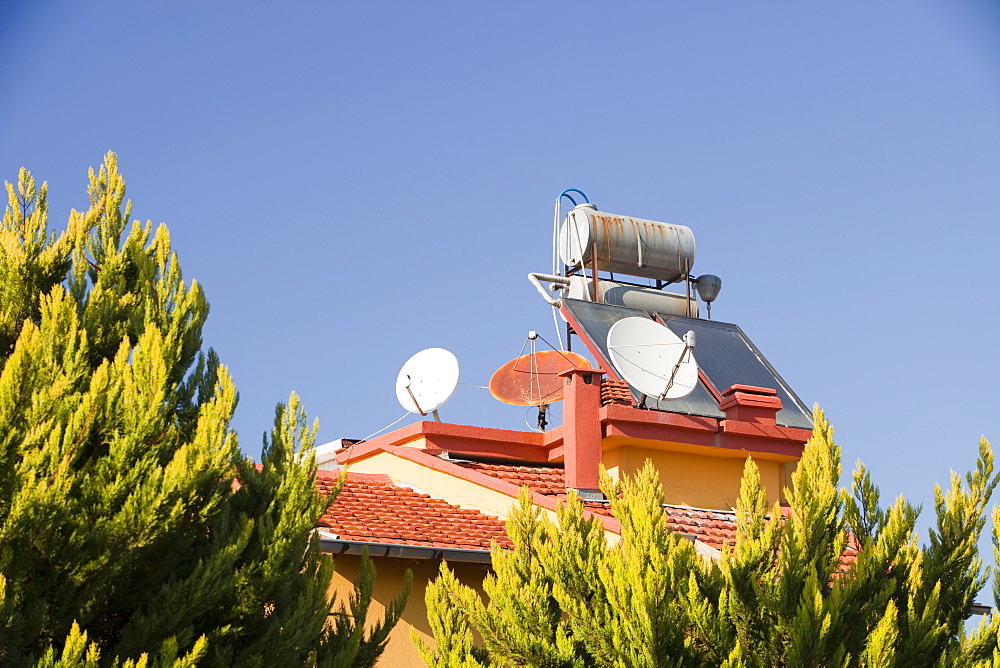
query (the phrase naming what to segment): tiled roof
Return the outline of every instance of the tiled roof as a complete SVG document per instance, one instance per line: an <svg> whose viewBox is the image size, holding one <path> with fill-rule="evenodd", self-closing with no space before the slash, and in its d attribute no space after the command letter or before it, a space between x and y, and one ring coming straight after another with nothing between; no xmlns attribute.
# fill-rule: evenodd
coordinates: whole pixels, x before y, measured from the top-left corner
<svg viewBox="0 0 1000 668"><path fill-rule="evenodd" d="M844 572L848 570L856 559L858 555L858 543L855 534L849 532L847 545L842 553L838 570L840 572Z"/></svg>
<svg viewBox="0 0 1000 668"><path fill-rule="evenodd" d="M664 509L667 517L667 526L672 530L690 535L714 549L719 550L723 544L734 544L736 528L734 512L700 510L682 506L665 505ZM517 485L527 485L532 492L554 496L560 501L565 501L566 495L564 469L555 467L502 465L468 461L457 461L456 464ZM609 505L601 502L585 502L585 508L597 515L612 516Z"/></svg>
<svg viewBox="0 0 1000 668"><path fill-rule="evenodd" d="M697 509L685 506L665 505L666 523L671 530L689 535L717 551L725 545L732 547L735 543L736 529L736 517L734 512L728 511ZM531 491L555 497L557 501L565 501L566 495L564 469L556 467L502 465L468 461L455 461L459 465L517 485L527 485ZM840 571L846 570L857 557L857 547L852 534L842 556ZM612 517L608 503L588 501L584 503L586 509L594 514Z"/></svg>
<svg viewBox="0 0 1000 668"><path fill-rule="evenodd" d="M735 513L731 512L696 509L684 506L663 505L667 527L673 531L689 535L715 550L721 550L724 544L734 545L736 530ZM595 514L612 517L610 505L604 502L585 501L584 505L587 510ZM561 493L557 498L563 502L567 496Z"/></svg>
<svg viewBox="0 0 1000 668"><path fill-rule="evenodd" d="M565 477L563 468L536 466L522 466L494 464L470 461L457 461L453 463L465 468L475 470L512 484L519 486L527 485L532 492L549 495L565 493Z"/></svg>
<svg viewBox="0 0 1000 668"><path fill-rule="evenodd" d="M675 531L691 535L716 550L721 550L724 545L735 545L736 525L736 518L735 513L696 509L674 506L665 507L668 527Z"/></svg>
<svg viewBox="0 0 1000 668"><path fill-rule="evenodd" d="M628 384L626 381L620 381L604 379L601 385L601 405L605 406L610 405L619 405L632 406L635 401Z"/></svg>
<svg viewBox="0 0 1000 668"><path fill-rule="evenodd" d="M317 524L338 535L340 539L444 548L489 549L491 540L495 538L505 549L514 549L506 534L504 521L472 509L465 509L411 489L394 485L387 475L349 473L343 489ZM665 504L666 524L671 530L692 536L712 549L721 550L724 545L734 546L736 533L735 512L699 509ZM527 485L532 492L552 497L559 502L566 500L564 469L550 466L519 466L467 461L454 461L450 463L520 486ZM844 572L857 557L856 543L852 535L843 553L839 570ZM336 484L338 473L320 470L317 482L322 492L329 493ZM597 515L611 517L610 505L605 502L585 501L584 508Z"/></svg>
<svg viewBox="0 0 1000 668"><path fill-rule="evenodd" d="M496 539L503 548L514 549L506 534L504 522L473 509L465 509L411 489L394 485L387 476L349 473L343 488L316 525L335 534L342 540L397 544L429 547L489 550L492 539ZM317 478L318 487L325 493L332 491L338 478L337 472L319 471Z"/></svg>

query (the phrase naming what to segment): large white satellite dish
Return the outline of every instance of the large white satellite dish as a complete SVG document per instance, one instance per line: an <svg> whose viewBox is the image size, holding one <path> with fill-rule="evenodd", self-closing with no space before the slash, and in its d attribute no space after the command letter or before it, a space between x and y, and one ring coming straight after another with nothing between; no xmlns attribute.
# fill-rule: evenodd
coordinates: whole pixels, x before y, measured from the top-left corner
<svg viewBox="0 0 1000 668"><path fill-rule="evenodd" d="M693 391L698 381L698 368L693 354L694 342L694 333L689 331L682 339L665 326L648 318L638 317L629 317L616 322L608 331L607 344L611 361L622 377L639 392L659 400L681 398Z"/></svg>
<svg viewBox="0 0 1000 668"><path fill-rule="evenodd" d="M458 385L460 374L459 360L450 351L440 348L429 348L416 353L405 362L396 379L396 395L399 402L406 410L422 415L433 414L434 420L441 421L436 411L449 400Z"/></svg>

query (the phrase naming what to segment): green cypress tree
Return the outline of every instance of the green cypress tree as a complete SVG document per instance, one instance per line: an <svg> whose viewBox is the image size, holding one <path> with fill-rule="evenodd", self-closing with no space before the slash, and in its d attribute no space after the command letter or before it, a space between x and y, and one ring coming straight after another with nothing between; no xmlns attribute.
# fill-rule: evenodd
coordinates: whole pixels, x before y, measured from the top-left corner
<svg viewBox="0 0 1000 668"><path fill-rule="evenodd" d="M405 597L388 608L384 621L368 634L355 628L349 611L334 609L328 594L333 564L321 554L312 528L328 502L317 492L311 448L315 434L295 396L279 407L259 467L243 456L229 424L238 397L231 379L213 351L202 352L202 330L209 308L198 282L185 282L166 227L133 222L115 156L109 153L99 172L90 171L88 211L71 213L67 230L59 234L48 232L46 191L23 169L16 185L7 184L8 204L0 232L0 495L0 662L4 665L146 665L147 659L158 665L372 665L401 612ZM368 564L351 611L367 610L373 572Z"/></svg>
<svg viewBox="0 0 1000 668"><path fill-rule="evenodd" d="M918 547L915 526L919 511L901 498L885 509L867 471L859 462L850 492L839 488L840 453L827 418L816 408L814 432L786 493L790 507L768 506L756 465L748 458L737 506L737 541L715 561L698 557L690 543L666 529L658 477L649 463L633 479L614 486L604 474L602 488L622 526L621 541L609 548L572 493L558 515L558 527L546 523L525 495L509 520L515 553L493 552L495 576L486 580L487 603L445 569L427 591L428 614L439 647L423 649L430 666L480 665L721 666L1000 666L1000 615L992 613L968 637L962 628L987 574L975 546L985 523L985 510L997 483L990 446L983 439L975 470L963 479L954 474L949 492L936 491L936 521L928 546ZM512 633L497 634L494 629L520 626L534 638L534 653L523 652L526 640ZM558 607L528 606L510 592L531 591ZM849 539L858 546L858 556L847 569L840 562ZM1000 511L994 512L994 552L1000 561ZM511 570L510 563L541 564L541 568ZM482 634L481 648L471 644L473 630ZM994 594L1000 603L1000 584Z"/></svg>

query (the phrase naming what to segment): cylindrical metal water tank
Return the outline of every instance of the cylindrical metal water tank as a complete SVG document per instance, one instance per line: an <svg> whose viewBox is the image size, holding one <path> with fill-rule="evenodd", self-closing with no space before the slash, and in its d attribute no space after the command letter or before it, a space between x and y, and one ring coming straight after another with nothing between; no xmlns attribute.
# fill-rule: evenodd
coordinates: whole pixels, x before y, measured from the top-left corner
<svg viewBox="0 0 1000 668"><path fill-rule="evenodd" d="M605 280L598 280L598 294L600 302L620 306L654 312L664 315L699 317L699 305L693 295L689 300L685 295L651 288L646 288ZM563 297L591 301L593 288L592 278L581 276L571 276L569 286L563 291ZM691 305L688 312L688 301Z"/></svg>
<svg viewBox="0 0 1000 668"><path fill-rule="evenodd" d="M692 230L685 226L640 219L597 211L593 205L583 204L571 210L563 221L559 234L559 253L564 264L573 267L591 266L595 242L598 270L674 282L693 266L695 257L695 240Z"/></svg>

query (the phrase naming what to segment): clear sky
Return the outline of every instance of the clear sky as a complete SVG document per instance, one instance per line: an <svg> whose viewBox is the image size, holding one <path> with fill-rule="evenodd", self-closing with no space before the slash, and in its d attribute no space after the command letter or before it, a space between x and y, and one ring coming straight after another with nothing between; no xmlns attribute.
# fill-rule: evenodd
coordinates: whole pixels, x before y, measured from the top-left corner
<svg viewBox="0 0 1000 668"><path fill-rule="evenodd" d="M235 422L244 450L255 455L276 403L296 389L321 424L320 441L367 435L402 416L393 388L397 369L414 351L441 345L459 356L464 384L441 413L447 421L522 428L525 410L498 404L484 389L493 370L518 354L529 329L555 340L550 312L524 278L527 272L549 270L552 205L563 188L580 187L602 210L689 225L698 239L695 273L718 273L725 283L712 315L740 325L806 403L820 402L834 422L847 466L863 457L890 499L900 492L928 506L933 484L971 465L981 433L1000 443L998 260L1000 236L1000 8L990 1L906 2L659 2L653 3L69 2L3 3L0 15L0 177L12 181L22 165L49 183L52 222L64 226L70 207L86 207L86 172L109 150L117 151L137 218L168 222L187 277L202 281L213 307L205 337L231 369L242 397Z"/></svg>

